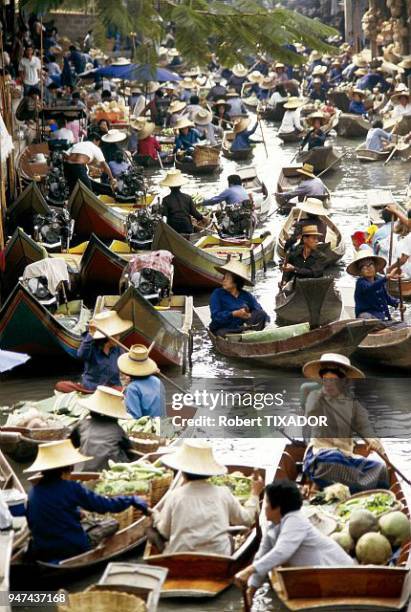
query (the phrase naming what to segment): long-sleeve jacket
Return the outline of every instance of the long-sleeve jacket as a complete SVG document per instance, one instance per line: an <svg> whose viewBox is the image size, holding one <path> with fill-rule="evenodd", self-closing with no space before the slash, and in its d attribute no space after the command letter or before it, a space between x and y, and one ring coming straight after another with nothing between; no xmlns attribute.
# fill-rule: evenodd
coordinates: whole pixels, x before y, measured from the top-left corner
<svg viewBox="0 0 411 612"><path fill-rule="evenodd" d="M317 130L312 128L306 135L301 143L301 148L304 148L305 145L308 144L308 151L315 147L319 147L324 146L326 139L326 135L321 129Z"/></svg>
<svg viewBox="0 0 411 612"><path fill-rule="evenodd" d="M295 270L292 272L287 274L287 281L294 276L298 278L318 278L322 277L326 266L326 259L319 251L311 251L309 256L305 259L303 253L304 245L299 245L295 250L289 253L288 259L288 263L294 266Z"/></svg>
<svg viewBox="0 0 411 612"><path fill-rule="evenodd" d="M321 179L317 177L309 178L302 181L299 184L294 190L282 193L282 195L290 199L294 197L304 198L305 197L311 197L322 196L327 193L327 189Z"/></svg>
<svg viewBox="0 0 411 612"><path fill-rule="evenodd" d="M216 196L207 199L203 201L202 205L207 206L217 204L224 201L228 204L240 203L249 199L247 192L241 185L232 185L226 189Z"/></svg>
<svg viewBox="0 0 411 612"><path fill-rule="evenodd" d="M366 114L366 109L364 103L361 101L356 101L352 100L349 105L349 113L360 115L362 115Z"/></svg>
<svg viewBox="0 0 411 612"><path fill-rule="evenodd" d="M399 302L397 299L392 297L388 292L386 286L387 280L385 276L379 276L372 282L364 278L359 278L356 283L355 293L354 293L356 317L365 312L369 313L376 318L383 320L390 320L391 317L388 306L397 307Z"/></svg>
<svg viewBox="0 0 411 612"><path fill-rule="evenodd" d="M251 130L244 130L241 132L237 133L231 146L231 150L234 151L248 149L251 147L250 137L256 130L258 125L257 121L255 125Z"/></svg>
<svg viewBox="0 0 411 612"><path fill-rule="evenodd" d="M244 320L233 316L232 312L247 306L251 312L256 310L260 311L264 310L253 295L247 291L241 290L237 298L223 288L217 288L212 293L210 301L211 320L210 329L212 332L222 328L227 328L235 330L240 328L243 324ZM267 321L270 319L267 314Z"/></svg>
<svg viewBox="0 0 411 612"><path fill-rule="evenodd" d="M197 210L191 196L180 192L176 193L172 192L162 200L162 214L167 217L167 223L178 232L188 233L193 232L191 218L192 217L199 221L203 219L203 216Z"/></svg>
<svg viewBox="0 0 411 612"><path fill-rule="evenodd" d="M129 383L124 392L127 412L135 419L145 416L156 417L164 417L166 413L165 390L163 383L157 376L151 375L149 376L136 378Z"/></svg>
<svg viewBox="0 0 411 612"><path fill-rule="evenodd" d="M84 362L84 369L82 377L82 383L84 387L91 390L95 390L98 385L113 386L120 386L120 379L117 361L122 351L117 347L111 347L107 355L89 333L84 338L77 352L77 357Z"/></svg>
<svg viewBox="0 0 411 612"><path fill-rule="evenodd" d="M195 128L190 128L189 132L185 135L181 133L176 137L175 142L175 150L187 150L192 149L197 142L202 138L199 133Z"/></svg>

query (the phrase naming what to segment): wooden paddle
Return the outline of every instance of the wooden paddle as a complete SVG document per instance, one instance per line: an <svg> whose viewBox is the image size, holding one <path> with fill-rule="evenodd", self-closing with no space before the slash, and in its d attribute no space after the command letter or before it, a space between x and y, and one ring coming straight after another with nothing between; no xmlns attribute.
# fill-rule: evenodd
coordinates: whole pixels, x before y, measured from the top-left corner
<svg viewBox="0 0 411 612"><path fill-rule="evenodd" d="M390 267L392 262L393 244L394 222L395 217L392 213L391 219L390 236L389 255L389 265Z"/></svg>
<svg viewBox="0 0 411 612"><path fill-rule="evenodd" d="M340 157L339 157L335 160L325 169L317 175L317 178L321 177L324 174L335 165L345 157L350 151L348 150Z"/></svg>
<svg viewBox="0 0 411 612"><path fill-rule="evenodd" d="M261 119L258 117L257 121L258 121L261 133L264 146L266 155L267 159L268 157L268 152L266 143L263 128L261 123Z"/></svg>
<svg viewBox="0 0 411 612"><path fill-rule="evenodd" d="M387 165L388 163L392 158L397 150L398 150L399 146L402 143L398 142L394 147L386 160L385 159L384 165Z"/></svg>
<svg viewBox="0 0 411 612"><path fill-rule="evenodd" d="M161 169L164 170L164 168L160 153L161 152L157 151L157 156L159 163Z"/></svg>
<svg viewBox="0 0 411 612"><path fill-rule="evenodd" d="M400 260L398 257L396 264L399 272L398 277L398 287L399 293L400 311L401 321L404 322L404 308L403 299L402 288L401 271L401 267Z"/></svg>

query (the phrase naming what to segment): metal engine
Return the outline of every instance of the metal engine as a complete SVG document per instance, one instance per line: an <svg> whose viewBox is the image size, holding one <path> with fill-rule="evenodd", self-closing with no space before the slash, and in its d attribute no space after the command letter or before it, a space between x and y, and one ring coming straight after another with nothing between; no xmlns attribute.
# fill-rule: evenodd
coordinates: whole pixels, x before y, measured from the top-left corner
<svg viewBox="0 0 411 612"><path fill-rule="evenodd" d="M172 286L173 270L172 260L173 256L167 251L154 251L146 254L137 255L129 262L124 271L120 283L120 292L124 292L127 288L131 286L138 290L141 295L148 300L156 302L170 295Z"/></svg>
<svg viewBox="0 0 411 612"><path fill-rule="evenodd" d="M52 250L60 249L64 250L68 250L73 231L74 224L70 217L69 212L64 208L58 210L52 209L49 215L34 215L33 219L34 235L34 239L38 242L42 243L47 249Z"/></svg>
<svg viewBox="0 0 411 612"><path fill-rule="evenodd" d="M162 220L161 212L161 208L160 204L156 204L132 212L127 216L126 225L126 238L131 250L144 249L150 248L157 225Z"/></svg>
<svg viewBox="0 0 411 612"><path fill-rule="evenodd" d="M117 188L115 194L116 200L120 202L135 202L137 198L145 196L147 189L146 182L141 168L133 165L128 171L119 175Z"/></svg>
<svg viewBox="0 0 411 612"><path fill-rule="evenodd" d="M222 236L251 238L255 228L255 221L253 213L253 203L251 200L247 200L240 203L232 204L227 204L220 210L215 213L220 232Z"/></svg>
<svg viewBox="0 0 411 612"><path fill-rule="evenodd" d="M69 192L65 178L64 171L64 157L63 153L70 145L64 140L62 141L49 141L50 158L49 159L49 171L45 183L45 196L47 201L52 205L63 206L69 196Z"/></svg>
<svg viewBox="0 0 411 612"><path fill-rule="evenodd" d="M57 304L57 297L52 295L49 289L47 277L43 276L32 278L24 281L24 285L28 290L39 302L45 306L49 306Z"/></svg>

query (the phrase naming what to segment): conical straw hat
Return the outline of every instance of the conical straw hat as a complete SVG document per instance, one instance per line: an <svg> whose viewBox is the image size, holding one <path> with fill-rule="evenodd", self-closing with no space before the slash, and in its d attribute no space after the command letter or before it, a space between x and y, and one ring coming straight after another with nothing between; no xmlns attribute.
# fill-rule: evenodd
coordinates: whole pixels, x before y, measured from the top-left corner
<svg viewBox="0 0 411 612"><path fill-rule="evenodd" d="M239 277L244 280L247 285L252 286L254 284L251 280L248 271L247 266L239 261L234 259L221 266L215 266L216 270L224 275L225 272L229 272L234 275Z"/></svg>
<svg viewBox="0 0 411 612"><path fill-rule="evenodd" d="M161 459L162 463L171 468L192 474L203 476L212 476L226 474L228 469L225 466L218 463L214 457L213 450L210 444L204 440L196 439L187 440L173 453L165 454Z"/></svg>
<svg viewBox="0 0 411 612"><path fill-rule="evenodd" d="M98 413L107 416L119 419L128 419L133 418L127 413L124 401L124 396L122 392L112 388L112 387L100 386L97 387L96 391L88 397L79 401L80 405L86 408L90 411Z"/></svg>
<svg viewBox="0 0 411 612"><path fill-rule="evenodd" d="M373 249L363 249L356 252L353 261L347 266L346 270L350 275L355 276L360 276L360 262L364 260L369 259L373 260L377 272L382 272L387 262L383 257L375 255Z"/></svg>
<svg viewBox="0 0 411 612"><path fill-rule="evenodd" d="M148 348L143 345L137 344L131 346L129 352L120 356L117 361L120 371L125 374L131 376L143 377L158 373L159 371L157 364L149 356Z"/></svg>
<svg viewBox="0 0 411 612"><path fill-rule="evenodd" d="M318 360L311 361L304 365L303 370L304 377L317 379L320 378L319 374L320 370L327 367L339 369L343 372L347 378L356 379L365 378L363 372L352 365L348 357L334 353L327 353L322 355L320 359Z"/></svg>
<svg viewBox="0 0 411 612"><path fill-rule="evenodd" d="M113 336L121 334L130 328L134 324L129 320L123 320L116 311L106 311L98 314L89 322L89 325L99 328L103 331L96 331L91 335L95 339L102 339L108 336ZM105 336L102 332L106 334Z"/></svg>
<svg viewBox="0 0 411 612"><path fill-rule="evenodd" d="M24 472L38 472L58 468L67 467L94 458L83 455L75 449L70 439L66 439L39 445L36 459L30 467L24 470Z"/></svg>
<svg viewBox="0 0 411 612"><path fill-rule="evenodd" d="M179 187L187 183L187 181L182 174L180 170L174 169L168 172L164 180L160 184L161 186L166 187Z"/></svg>
<svg viewBox="0 0 411 612"><path fill-rule="evenodd" d="M323 216L327 215L327 211L324 206L322 201L319 199L311 197L302 202L298 203L297 208L302 211L307 213L316 215Z"/></svg>

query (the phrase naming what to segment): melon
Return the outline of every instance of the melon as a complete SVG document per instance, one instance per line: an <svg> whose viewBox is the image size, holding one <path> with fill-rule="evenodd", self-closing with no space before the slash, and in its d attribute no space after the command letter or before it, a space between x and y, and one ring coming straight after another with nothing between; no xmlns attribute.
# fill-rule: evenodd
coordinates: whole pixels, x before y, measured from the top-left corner
<svg viewBox="0 0 411 612"><path fill-rule="evenodd" d="M356 541L363 535L369 532L378 532L378 521L374 514L370 510L360 509L354 511L351 515L349 522L349 532L352 538Z"/></svg>
<svg viewBox="0 0 411 612"><path fill-rule="evenodd" d="M353 551L355 545L354 541L349 532L348 529L341 530L343 531L332 533L331 538L339 544L348 554Z"/></svg>
<svg viewBox="0 0 411 612"><path fill-rule="evenodd" d="M356 545L355 551L358 561L362 564L385 565L391 556L392 552L391 546L389 541L383 534L371 532L370 533L366 533L360 537Z"/></svg>
<svg viewBox="0 0 411 612"><path fill-rule="evenodd" d="M411 538L411 523L405 514L400 511L392 511L380 517L379 522L380 531L390 542L392 546L397 547L401 546Z"/></svg>

